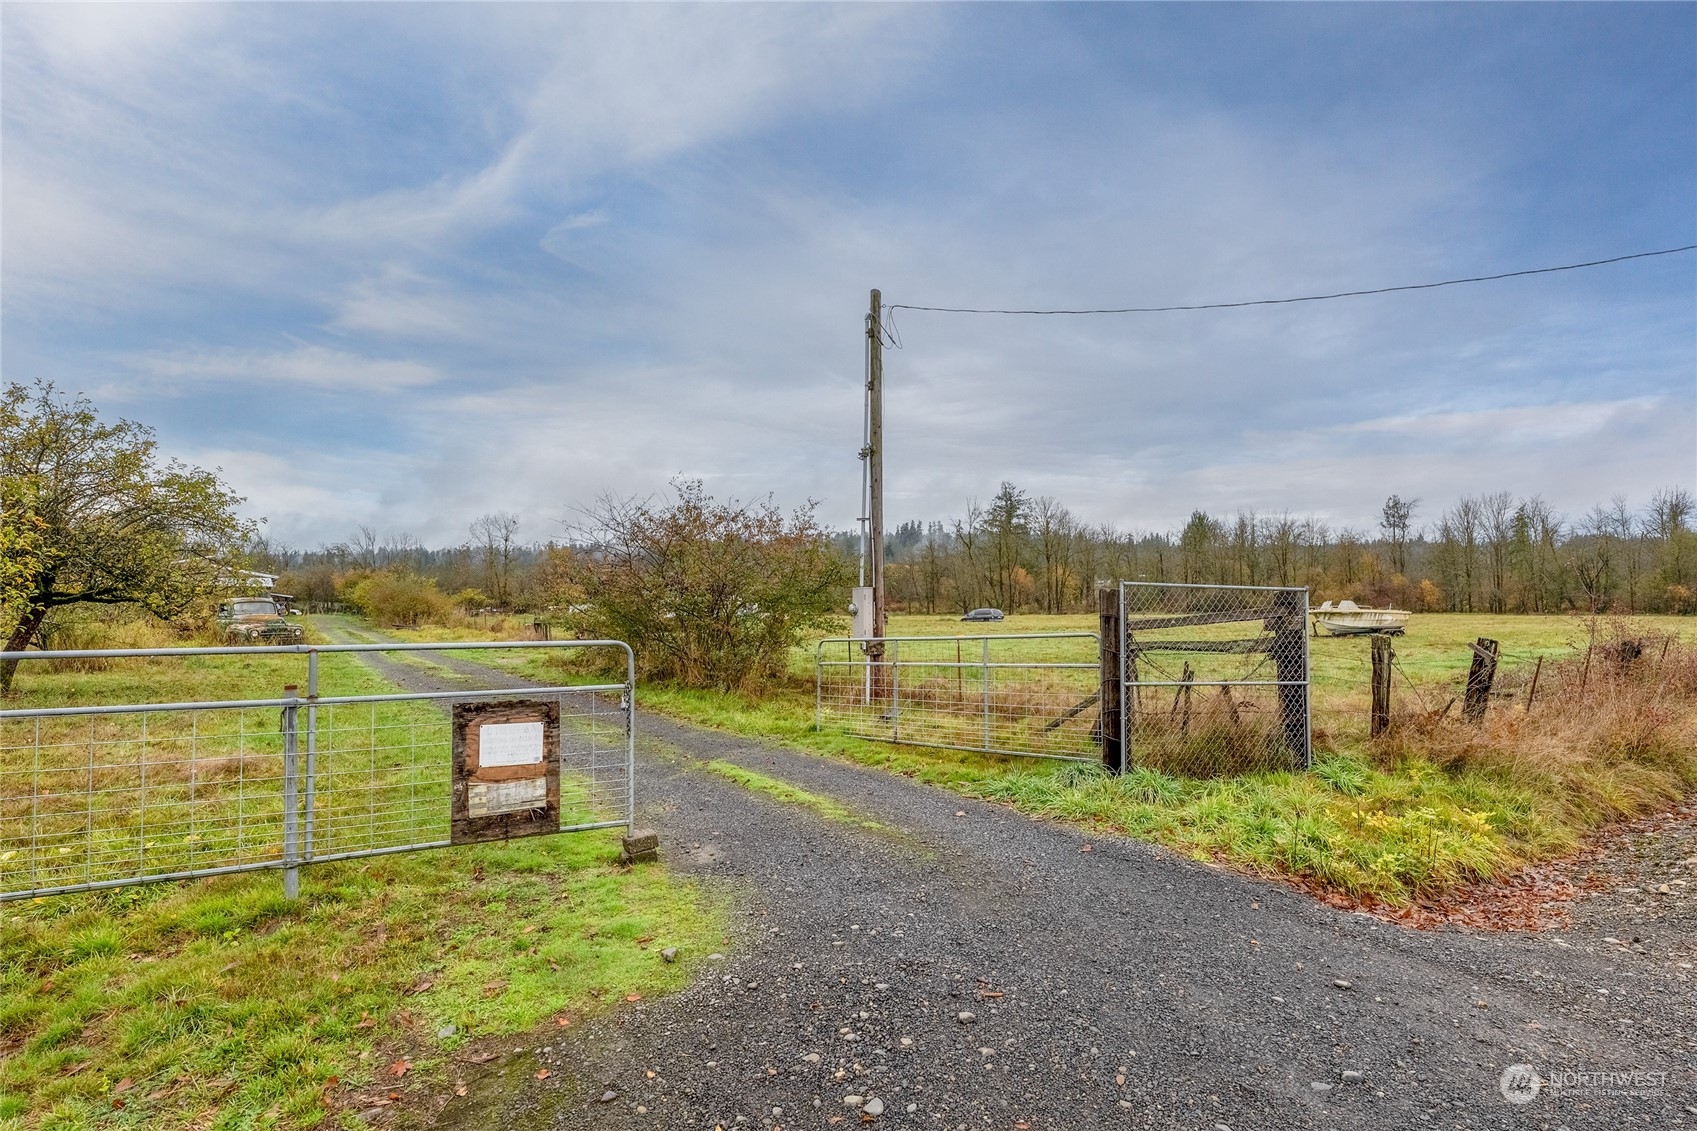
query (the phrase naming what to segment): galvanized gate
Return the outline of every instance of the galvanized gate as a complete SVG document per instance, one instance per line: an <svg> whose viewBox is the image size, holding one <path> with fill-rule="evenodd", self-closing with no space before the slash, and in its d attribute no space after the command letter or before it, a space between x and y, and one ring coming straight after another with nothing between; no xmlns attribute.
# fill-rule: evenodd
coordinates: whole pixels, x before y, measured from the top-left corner
<svg viewBox="0 0 1697 1131"><path fill-rule="evenodd" d="M634 816L634 656L620 641L529 641L426 644L358 644L0 653L0 660L40 663L230 656L301 656L305 670L276 697L197 702L103 703L0 710L0 901L262 869L282 869L287 892L295 894L300 865L448 846L459 841L453 819L457 784L463 810L465 785L455 780L454 704L507 703L537 706L550 720L549 774L549 832L630 826ZM624 680L586 685L324 696L319 693L321 657L343 653L405 653L534 648L623 650Z"/></svg>
<svg viewBox="0 0 1697 1131"><path fill-rule="evenodd" d="M1033 757L1090 760L1098 758L1099 638L1090 632L883 637L884 657L875 660L865 652L862 638L828 638L816 647L816 729L822 729L828 719L853 735L903 744Z"/></svg>
<svg viewBox="0 0 1697 1131"><path fill-rule="evenodd" d="M1121 702L1107 706L1111 726L1117 714L1122 768L1141 766L1188 776L1221 776L1262 769L1307 769L1311 763L1307 588L1122 582L1117 596Z"/></svg>

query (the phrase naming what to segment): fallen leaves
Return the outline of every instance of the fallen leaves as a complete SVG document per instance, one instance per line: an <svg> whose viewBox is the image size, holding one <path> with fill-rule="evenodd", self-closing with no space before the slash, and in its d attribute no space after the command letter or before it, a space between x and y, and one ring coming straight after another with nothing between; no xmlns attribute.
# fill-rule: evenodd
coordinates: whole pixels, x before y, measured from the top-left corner
<svg viewBox="0 0 1697 1131"><path fill-rule="evenodd" d="M487 999L499 996L507 987L508 983L504 980L496 980L485 984L482 988L482 996Z"/></svg>
<svg viewBox="0 0 1697 1131"><path fill-rule="evenodd" d="M535 1073L535 1079L539 1080L545 1080L551 1076L551 1071L546 1068L542 1068Z"/></svg>
<svg viewBox="0 0 1697 1131"><path fill-rule="evenodd" d="M626 995L624 1000L628 1002L636 1002L642 1000L642 995L639 993L631 993Z"/></svg>
<svg viewBox="0 0 1697 1131"><path fill-rule="evenodd" d="M389 1071L392 1076L398 1078L405 1076L412 1066L410 1060L403 1058L392 1063L389 1068Z"/></svg>

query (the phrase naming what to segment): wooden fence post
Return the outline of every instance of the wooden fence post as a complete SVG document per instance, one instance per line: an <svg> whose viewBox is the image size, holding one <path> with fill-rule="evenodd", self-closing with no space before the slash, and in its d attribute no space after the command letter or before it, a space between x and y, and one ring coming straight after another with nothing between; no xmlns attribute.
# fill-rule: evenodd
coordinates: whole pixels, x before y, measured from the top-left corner
<svg viewBox="0 0 1697 1131"><path fill-rule="evenodd" d="M1537 661L1527 697L1525 711L1530 712L1536 694L1543 658L1540 654Z"/></svg>
<svg viewBox="0 0 1697 1131"><path fill-rule="evenodd" d="M1372 666L1371 689L1372 697L1371 708L1370 737L1377 738L1389 730L1390 720L1393 649L1391 639L1388 635L1377 633L1371 637L1371 656Z"/></svg>
<svg viewBox="0 0 1697 1131"><path fill-rule="evenodd" d="M1101 748L1103 764L1110 773L1119 774L1126 769L1126 753L1121 744L1122 678L1120 647L1120 616L1119 593L1117 589L1098 589L1100 687L1099 691Z"/></svg>
<svg viewBox="0 0 1697 1131"><path fill-rule="evenodd" d="M1305 638L1308 626L1307 591L1302 589L1281 589L1273 592L1266 628L1274 634L1270 645L1273 661L1283 735L1297 769L1307 768L1311 758L1308 716L1308 694Z"/></svg>
<svg viewBox="0 0 1697 1131"><path fill-rule="evenodd" d="M1497 641L1480 637L1475 644L1470 646L1473 656L1467 681L1463 710L1463 717L1468 721L1476 724L1483 721L1497 668L1500 646Z"/></svg>

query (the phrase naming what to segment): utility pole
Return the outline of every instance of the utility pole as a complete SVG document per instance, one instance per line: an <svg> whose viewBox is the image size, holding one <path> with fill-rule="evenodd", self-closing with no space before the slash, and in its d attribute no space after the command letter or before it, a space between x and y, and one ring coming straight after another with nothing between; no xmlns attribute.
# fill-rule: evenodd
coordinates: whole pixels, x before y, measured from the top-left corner
<svg viewBox="0 0 1697 1131"><path fill-rule="evenodd" d="M887 697L890 680L888 670L883 664L886 617L883 548L883 473L882 450L883 383L882 360L881 298L879 290L873 289L870 294L870 310L867 322L868 348L868 433L867 450L868 470L869 568L873 602L871 640L865 647L871 670L871 699L880 703Z"/></svg>

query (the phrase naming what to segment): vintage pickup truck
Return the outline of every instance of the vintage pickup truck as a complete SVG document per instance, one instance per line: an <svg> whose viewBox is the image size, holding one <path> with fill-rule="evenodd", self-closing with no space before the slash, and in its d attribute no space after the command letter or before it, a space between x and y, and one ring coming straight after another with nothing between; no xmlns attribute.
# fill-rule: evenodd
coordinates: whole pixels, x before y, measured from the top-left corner
<svg viewBox="0 0 1697 1131"><path fill-rule="evenodd" d="M304 631L301 625L286 618L275 601L266 597L239 597L221 601L217 614L217 621L227 642L233 644L297 644L304 640Z"/></svg>

